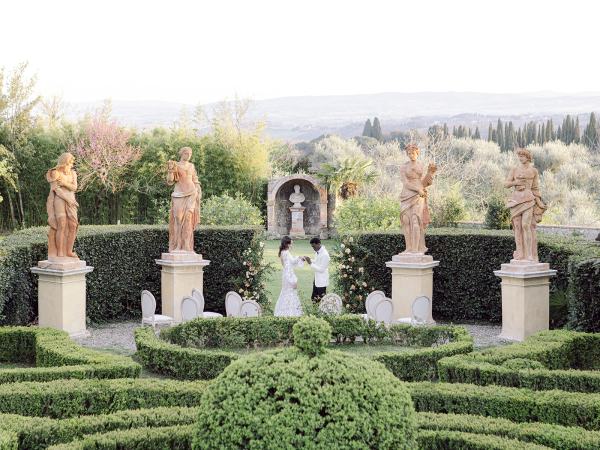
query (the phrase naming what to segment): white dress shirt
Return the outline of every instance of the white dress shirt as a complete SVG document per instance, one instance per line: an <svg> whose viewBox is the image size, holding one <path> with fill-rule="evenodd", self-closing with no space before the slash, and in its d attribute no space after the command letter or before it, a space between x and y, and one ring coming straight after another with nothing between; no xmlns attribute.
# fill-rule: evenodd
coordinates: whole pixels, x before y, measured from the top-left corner
<svg viewBox="0 0 600 450"><path fill-rule="evenodd" d="M316 287L327 287L329 283L329 274L328 270L330 259L329 253L323 245L318 252L315 252L314 258L311 262L311 267L315 273L315 278L314 282Z"/></svg>

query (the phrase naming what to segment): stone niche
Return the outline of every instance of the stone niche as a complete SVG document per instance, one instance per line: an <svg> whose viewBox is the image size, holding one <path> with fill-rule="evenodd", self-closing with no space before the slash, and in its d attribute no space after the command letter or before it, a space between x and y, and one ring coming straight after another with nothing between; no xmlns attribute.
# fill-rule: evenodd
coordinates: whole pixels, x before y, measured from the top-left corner
<svg viewBox="0 0 600 450"><path fill-rule="evenodd" d="M327 190L319 184L317 179L309 175L299 174L288 176L273 180L268 184L267 212L268 232L273 237L279 238L290 233L292 222L290 195L294 192L294 186L299 184L301 193L306 197L301 207L306 208L303 213L303 223L306 236L316 236L327 237L328 233L327 224Z"/></svg>

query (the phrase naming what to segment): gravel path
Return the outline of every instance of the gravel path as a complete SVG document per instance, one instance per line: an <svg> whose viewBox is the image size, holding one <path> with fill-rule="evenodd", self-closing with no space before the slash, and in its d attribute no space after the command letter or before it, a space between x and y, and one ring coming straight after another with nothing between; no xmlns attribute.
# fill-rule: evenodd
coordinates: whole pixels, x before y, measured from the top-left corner
<svg viewBox="0 0 600 450"><path fill-rule="evenodd" d="M82 346L104 350L125 355L132 355L136 349L133 335L134 329L140 326L140 321L129 321L125 322L119 322L95 326L88 329L91 332L89 337L74 339ZM507 344L511 342L497 338L502 328L498 325L480 324L462 324L474 338L474 344L476 348L483 348ZM438 322L440 324L446 324L448 323Z"/></svg>

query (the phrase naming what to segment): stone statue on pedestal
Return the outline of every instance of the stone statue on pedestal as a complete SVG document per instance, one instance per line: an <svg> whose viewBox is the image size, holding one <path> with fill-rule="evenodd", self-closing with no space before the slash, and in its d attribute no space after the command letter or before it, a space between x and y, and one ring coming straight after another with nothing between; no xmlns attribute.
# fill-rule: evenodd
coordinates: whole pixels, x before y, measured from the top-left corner
<svg viewBox="0 0 600 450"><path fill-rule="evenodd" d="M293 207L297 208L302 207L301 203L305 201L305 196L300 191L300 186L298 185L294 185L294 192L290 195L289 200L293 203Z"/></svg>
<svg viewBox="0 0 600 450"><path fill-rule="evenodd" d="M425 229L430 221L430 217L427 202L427 193L426 188L432 184L433 177L437 169L435 164L429 164L427 171L425 174L423 166L417 159L420 152L419 148L413 144L408 144L405 149L410 160L401 166L400 171L400 177L403 185L403 189L401 193L401 208L400 217L406 244L406 250L401 254L424 254L427 250L425 243Z"/></svg>
<svg viewBox="0 0 600 450"><path fill-rule="evenodd" d="M291 228L289 234L296 237L305 236L303 213L306 208L300 204L305 201L305 195L300 192L300 185L294 185L294 192L290 196L288 200L294 204L289 208L291 212L292 217L292 221Z"/></svg>
<svg viewBox="0 0 600 450"><path fill-rule="evenodd" d="M71 153L63 153L58 160L57 166L47 171L46 178L50 185L50 190L46 205L50 229L48 233L48 261L66 261L79 259L73 249L78 227L78 204L75 197L75 193L77 189L77 173L72 169L75 158Z"/></svg>
<svg viewBox="0 0 600 450"><path fill-rule="evenodd" d="M517 167L512 168L504 185L505 188L515 188L507 202L507 206L510 210L516 245L516 249L513 255L514 260L523 261L529 261L535 263L539 261L537 247L537 232L536 227L547 207L542 200L539 188L539 175L537 169L531 165L532 157L531 152L526 149L518 149L517 153L520 163Z"/></svg>
<svg viewBox="0 0 600 450"><path fill-rule="evenodd" d="M194 253L194 231L200 220L201 189L194 165L189 162L193 151L190 147L184 147L179 150L180 161L168 161L167 185L174 185L174 190L171 196L172 200L169 221L169 252L179 252Z"/></svg>

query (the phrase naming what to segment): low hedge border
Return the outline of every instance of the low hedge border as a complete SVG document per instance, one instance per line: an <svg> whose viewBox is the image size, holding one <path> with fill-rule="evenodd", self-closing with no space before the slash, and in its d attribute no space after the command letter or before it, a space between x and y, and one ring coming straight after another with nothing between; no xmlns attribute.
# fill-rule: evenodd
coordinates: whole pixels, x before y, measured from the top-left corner
<svg viewBox="0 0 600 450"><path fill-rule="evenodd" d="M240 355L233 352L216 349L212 347L255 347L291 344L292 340L292 328L299 318L267 317L255 318L199 319L161 331L161 336L164 340L158 339L150 329L137 329L135 336L139 360L149 370L180 379L212 379ZM464 328L451 326L415 327L404 324L395 324L388 328L379 326L373 321L366 322L358 315L324 316L332 327L332 338L339 342L355 342L360 336L368 343L395 343L400 345L429 346L434 347L406 352L386 352L373 355L373 359L381 362L399 378L408 381L437 380L437 361L443 357L473 351L473 339ZM189 348L197 346L202 348Z"/></svg>
<svg viewBox="0 0 600 450"><path fill-rule="evenodd" d="M36 364L33 368L0 369L0 384L24 381L48 381L69 378L117 378L138 377L142 367L127 357L112 355L84 348L78 345L71 340L66 332L48 328L26 327L0 327L0 361Z"/></svg>
<svg viewBox="0 0 600 450"><path fill-rule="evenodd" d="M155 261L168 247L168 231L166 226L158 225L80 226L74 249L80 257L94 267L94 271L86 276L87 287L86 316L94 323L129 317L140 317L140 293L143 288L152 292L160 305L160 268ZM29 270L40 260L47 259L47 227L37 227L19 231L8 236L0 242L0 325L26 325L33 322L37 315L37 277ZM251 249L257 259L261 260L263 249L258 241L262 236L262 229L250 227L203 227L195 231L195 250L212 263L204 269L204 293L206 301L206 310L224 312L224 301L226 292L239 289L239 280L246 272L245 262L247 249ZM250 284L249 290L263 292L261 276L255 276L247 280ZM264 294L259 300L264 301Z"/></svg>
<svg viewBox="0 0 600 450"><path fill-rule="evenodd" d="M522 387L537 390L545 390L558 389L567 391L590 392L600 392L600 348L600 335L562 330L540 332L523 342L503 347L499 347L469 354L458 355L441 359L437 363L441 381L484 385L493 384L514 387ZM524 364L523 369L511 368L511 363ZM535 368L536 364L542 368Z"/></svg>
<svg viewBox="0 0 600 450"><path fill-rule="evenodd" d="M600 394L569 392L557 390L545 391L535 391L527 389L496 386L478 386L469 384L421 382L407 383L416 411L423 412L470 414L503 418L517 422L541 422L569 426L574 426L596 431L600 430Z"/></svg>
<svg viewBox="0 0 600 450"><path fill-rule="evenodd" d="M432 450L443 449L478 450L548 450L550 447L492 435L478 434L454 431L440 430L420 430L417 435L417 440L420 449Z"/></svg>
<svg viewBox="0 0 600 450"><path fill-rule="evenodd" d="M19 414L17 415L57 418L67 418L82 415L106 414L121 410L170 406L196 406L207 383L202 381L186 382L171 380L142 379L91 380L59 380L42 383L32 382L12 383L0 385L0 413Z"/></svg>
<svg viewBox="0 0 600 450"><path fill-rule="evenodd" d="M514 239L511 231L468 229L441 228L428 230L426 239L430 254L440 262L433 278L433 313L435 318L454 321L467 320L488 320L494 322L501 322L501 296L500 281L492 272L511 259L514 249ZM550 263L551 267L557 270L557 276L550 279L552 292L567 292L569 326L580 331L600 332L600 245L578 238L567 238L539 233L539 251L540 261ZM345 293L344 303L354 312L364 312L364 292L360 289L356 290L350 289L367 282L369 291L380 289L389 294L391 290L391 272L384 264L405 247L403 235L399 231L350 233L341 238L345 252L336 251L331 254L336 264L351 268L344 272L345 277L338 276L336 280L341 292Z"/></svg>

